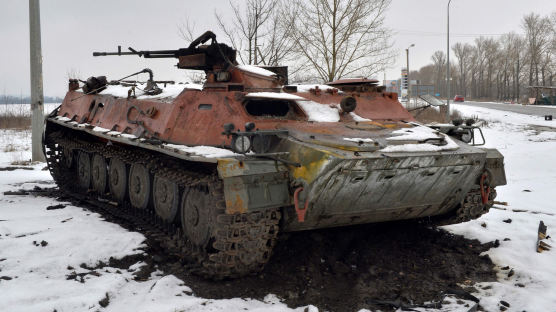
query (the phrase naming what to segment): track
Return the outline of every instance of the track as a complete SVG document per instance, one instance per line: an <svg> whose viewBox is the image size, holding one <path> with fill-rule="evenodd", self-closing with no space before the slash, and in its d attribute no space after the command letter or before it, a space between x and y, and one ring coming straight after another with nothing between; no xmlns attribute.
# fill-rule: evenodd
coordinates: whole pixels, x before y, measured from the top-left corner
<svg viewBox="0 0 556 312"><path fill-rule="evenodd" d="M45 143L48 167L59 187L75 199L85 201L113 217L123 220L153 237L166 249L169 254L180 258L183 263L188 263L188 271L214 279L244 276L248 274L260 272L270 257L277 236L280 213L277 209L250 213L230 215L225 214L222 185L213 168L188 165L168 157L137 149L119 147L101 142L89 137L61 128L46 132ZM187 218L177 216L165 221L148 206L137 208L137 204L132 205L131 193L123 197L117 202L106 193L106 185L103 191L95 192L82 184L91 177L83 174L93 170L82 167L81 158L90 159L85 155L99 155L107 159L119 159L129 166L133 164L141 164L154 176L172 181L178 185L182 196L201 197L200 203L207 205L195 213L197 227L191 229L180 225L187 222Z"/></svg>

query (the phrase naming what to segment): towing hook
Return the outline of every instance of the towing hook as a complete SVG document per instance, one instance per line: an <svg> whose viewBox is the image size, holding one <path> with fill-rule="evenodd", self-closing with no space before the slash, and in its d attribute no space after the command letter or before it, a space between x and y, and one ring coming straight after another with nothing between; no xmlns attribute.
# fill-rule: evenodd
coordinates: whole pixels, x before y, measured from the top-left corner
<svg viewBox="0 0 556 312"><path fill-rule="evenodd" d="M486 186L485 185L485 180L488 179L488 172L485 171L482 175L480 181L480 190L482 201L483 204L487 204L491 190L490 185L489 187L488 182Z"/></svg>
<svg viewBox="0 0 556 312"><path fill-rule="evenodd" d="M294 205L296 213L298 218L298 222L304 222L305 220L305 215L307 211L309 201L307 200L305 201L303 209L299 208L299 193L305 188L301 187L299 187L295 190L294 195Z"/></svg>

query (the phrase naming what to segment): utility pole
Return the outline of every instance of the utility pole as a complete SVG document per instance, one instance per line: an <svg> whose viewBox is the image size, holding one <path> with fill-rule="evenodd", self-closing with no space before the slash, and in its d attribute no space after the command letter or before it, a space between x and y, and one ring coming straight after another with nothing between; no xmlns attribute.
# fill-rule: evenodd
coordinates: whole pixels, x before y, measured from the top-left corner
<svg viewBox="0 0 556 312"><path fill-rule="evenodd" d="M44 106L43 85L41 42L40 23L40 15L39 0L29 0L29 14L30 36L30 70L31 92L32 130L32 161L45 161L42 148L42 138L44 123Z"/></svg>
<svg viewBox="0 0 556 312"><path fill-rule="evenodd" d="M447 103L446 118L446 122L450 122L450 60L449 55L450 57L449 30L449 9L451 1L451 0L448 1L447 12L447 71L446 75L447 91Z"/></svg>

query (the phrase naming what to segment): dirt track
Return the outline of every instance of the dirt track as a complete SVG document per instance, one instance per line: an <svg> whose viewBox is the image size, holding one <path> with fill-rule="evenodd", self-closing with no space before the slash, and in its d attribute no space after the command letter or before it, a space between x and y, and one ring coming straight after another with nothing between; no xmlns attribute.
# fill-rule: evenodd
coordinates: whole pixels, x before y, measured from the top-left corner
<svg viewBox="0 0 556 312"><path fill-rule="evenodd" d="M323 310L336 311L356 311L362 308L388 310L394 307L384 301L397 302L401 304L421 304L428 301L441 301L442 293L461 290L456 284L472 285L476 282L496 280L493 265L488 256L481 257L480 253L490 248L492 244L486 245L419 224L406 222L362 226L283 235L270 262L262 274L258 276L221 282L210 282L189 276L180 276L197 295L208 298L254 297L262 298L269 293L274 293L293 307L312 304Z"/></svg>
<svg viewBox="0 0 556 312"><path fill-rule="evenodd" d="M210 281L188 273L177 258L168 256L148 234L144 233L147 238L147 255L135 255L107 263L101 263L95 268L89 268L93 274L105 265L125 269L139 261L147 262L135 279L145 280L158 268L166 274L174 274L185 282L197 296L216 299L241 297L262 299L271 292L293 307L313 304L323 311L356 311L363 308L389 311L401 306L414 307L427 302L441 302L445 293L457 293L459 298L473 299L457 284L471 287L476 282L496 280L494 266L488 256L479 256L482 252L494 247L494 243L482 245L477 241L454 235L421 222L396 222L305 232L282 234L270 262L261 274L236 280ZM106 216L107 220L131 229L129 224ZM89 204L75 203L86 208ZM69 270L68 278L75 278ZM49 196L58 196L58 192Z"/></svg>

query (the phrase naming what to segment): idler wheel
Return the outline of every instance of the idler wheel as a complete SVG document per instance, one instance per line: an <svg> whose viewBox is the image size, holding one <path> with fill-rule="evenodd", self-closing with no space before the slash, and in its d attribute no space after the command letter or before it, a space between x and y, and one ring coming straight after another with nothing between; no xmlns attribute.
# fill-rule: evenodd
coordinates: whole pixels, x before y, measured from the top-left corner
<svg viewBox="0 0 556 312"><path fill-rule="evenodd" d="M88 190L91 184L91 163L89 154L85 152L81 151L79 152L77 169L78 177L78 186L84 190Z"/></svg>
<svg viewBox="0 0 556 312"><path fill-rule="evenodd" d="M122 203L125 199L127 191L127 171L126 164L121 160L117 158L111 158L109 166L108 183L110 192L113 198Z"/></svg>
<svg viewBox="0 0 556 312"><path fill-rule="evenodd" d="M147 209L150 200L151 180L148 170L144 165L135 163L130 168L128 188L129 198L132 205L133 206L140 209Z"/></svg>
<svg viewBox="0 0 556 312"><path fill-rule="evenodd" d="M173 222L175 219L178 211L179 201L179 190L178 185L174 182L163 177L156 175L154 179L153 194L154 208L157 215L162 219L167 222Z"/></svg>
<svg viewBox="0 0 556 312"><path fill-rule="evenodd" d="M92 187L96 192L100 194L104 194L106 190L107 184L107 168L106 161L104 157L98 154L94 154L92 161Z"/></svg>
<svg viewBox="0 0 556 312"><path fill-rule="evenodd" d="M208 242L211 235L210 218L211 210L213 213L216 208L211 197L211 195L206 189L198 187L193 187L186 192L184 192L181 203L181 222L183 230L187 238L196 245L205 246Z"/></svg>

